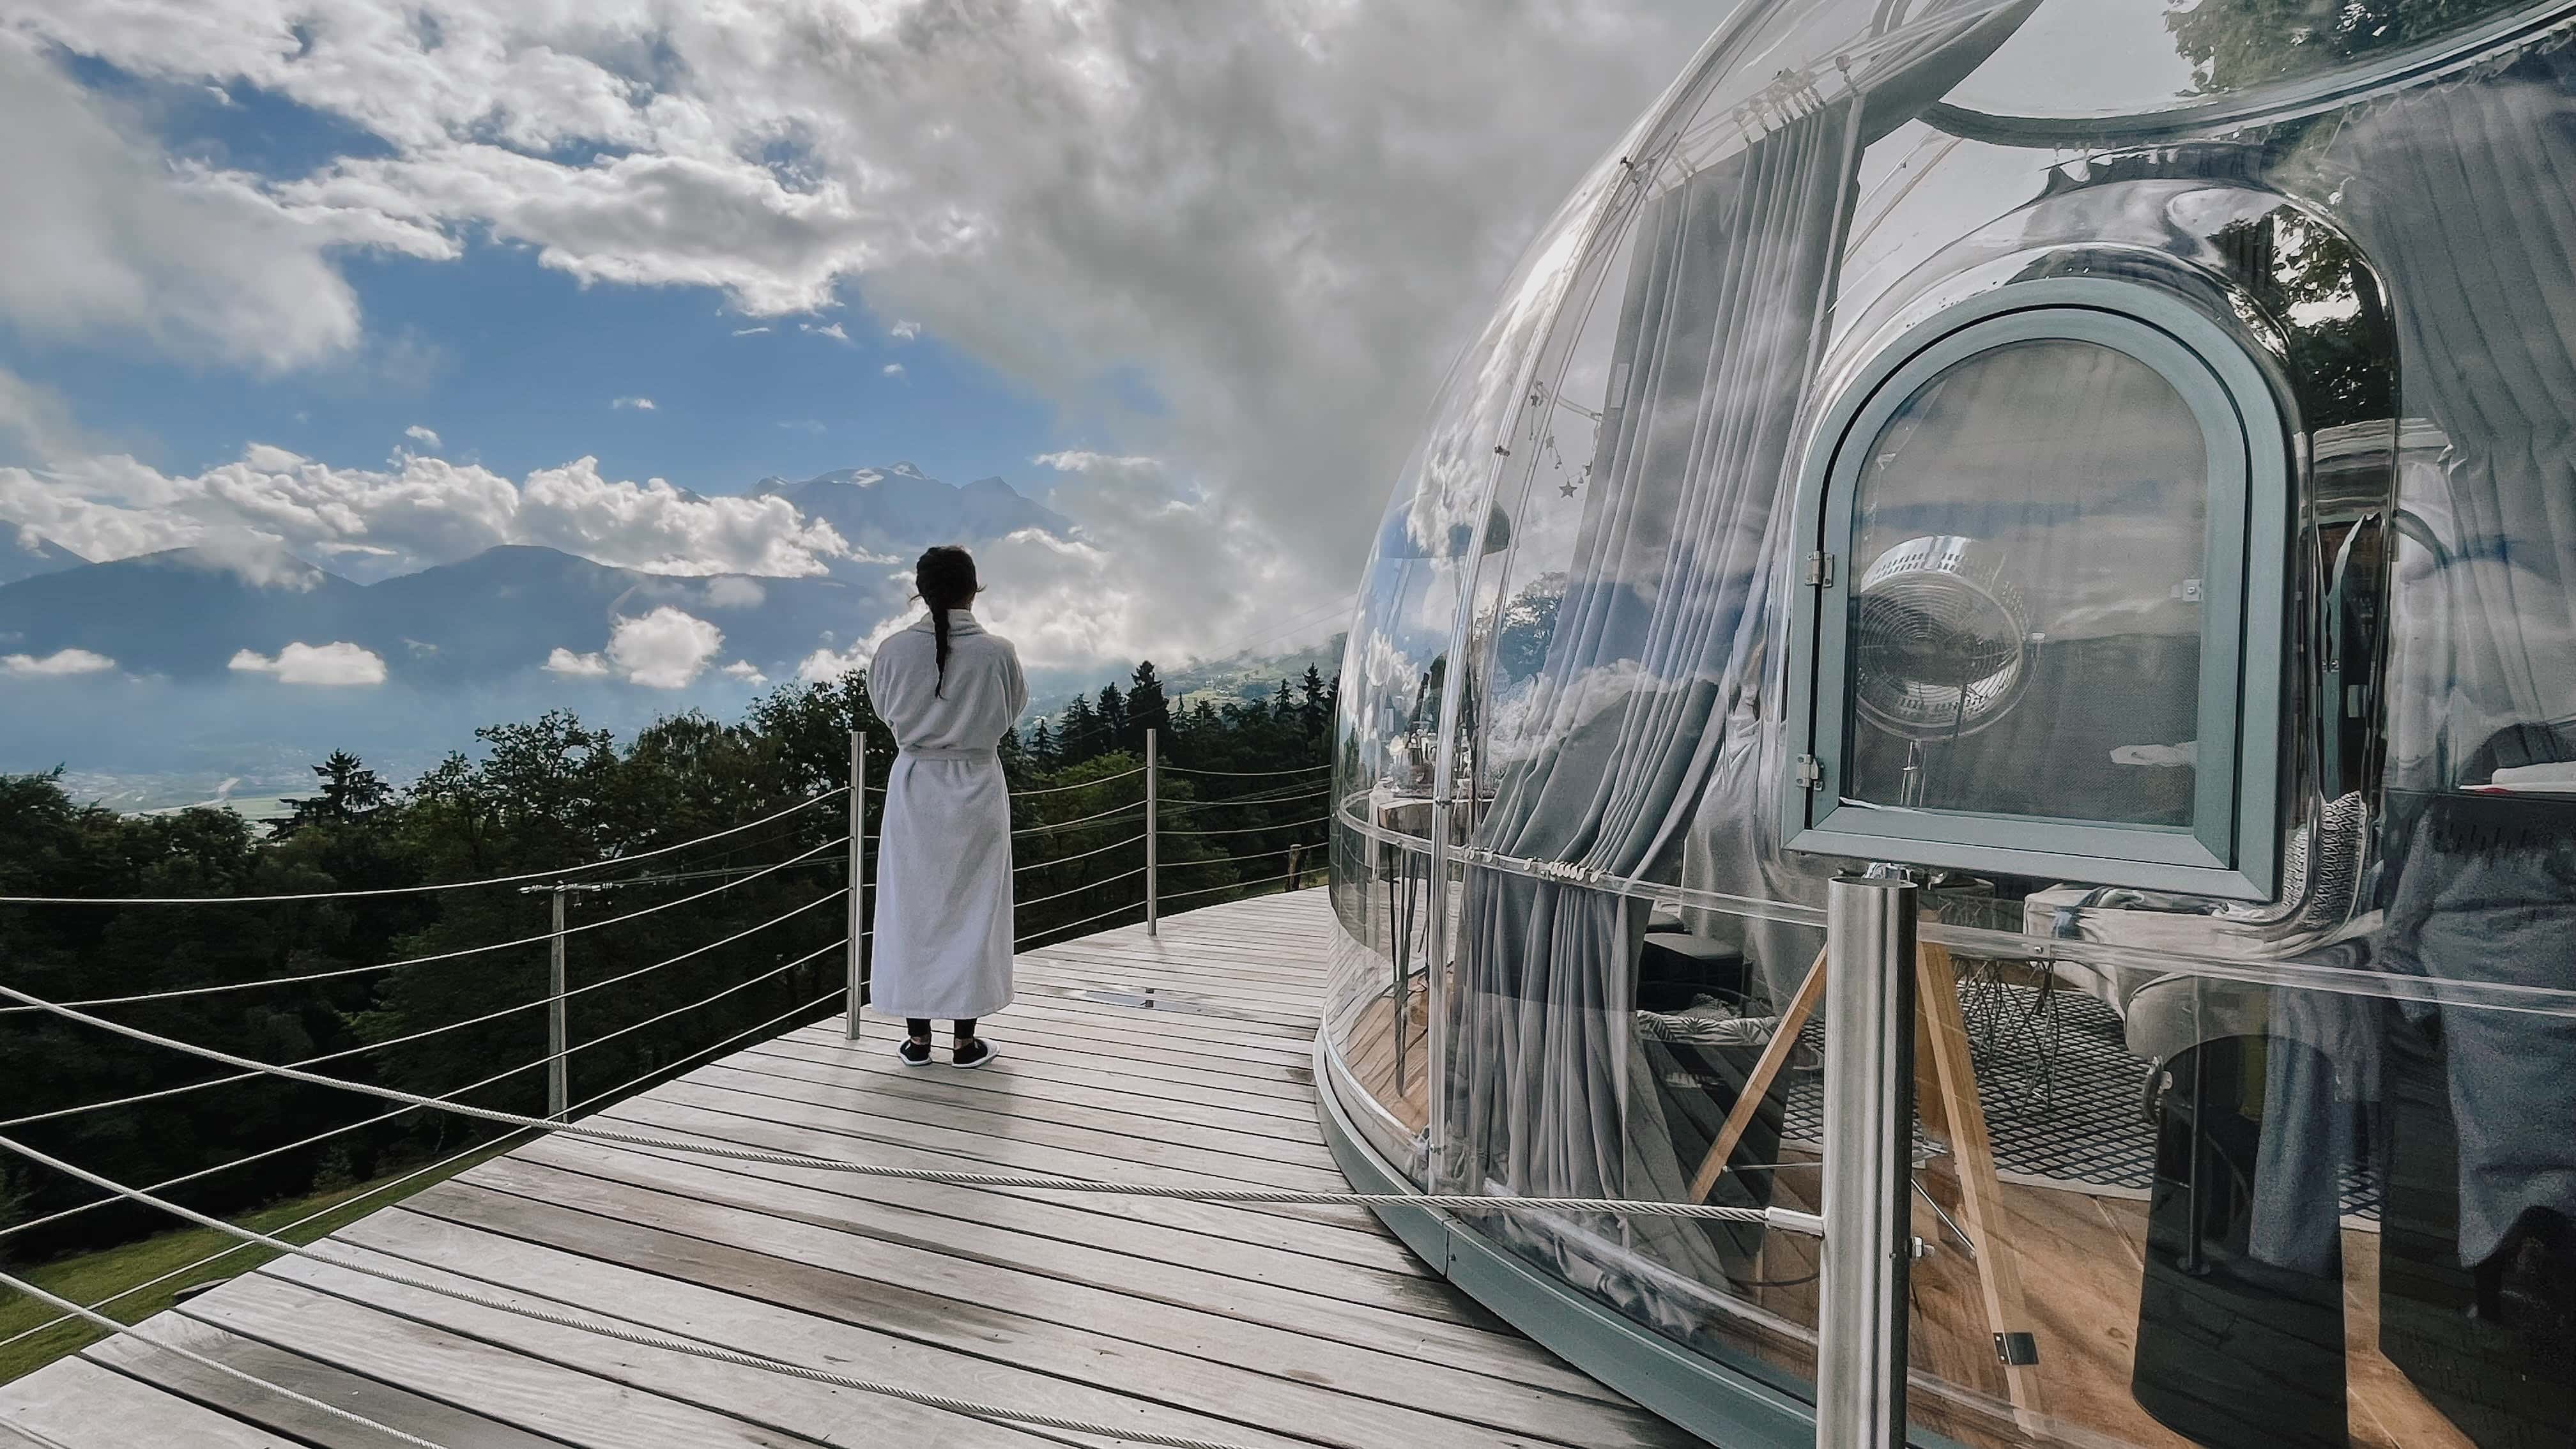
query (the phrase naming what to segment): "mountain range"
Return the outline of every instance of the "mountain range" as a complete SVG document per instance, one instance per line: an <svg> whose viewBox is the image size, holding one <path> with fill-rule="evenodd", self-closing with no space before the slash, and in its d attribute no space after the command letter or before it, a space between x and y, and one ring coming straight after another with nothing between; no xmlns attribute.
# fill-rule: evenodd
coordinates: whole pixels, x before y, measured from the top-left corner
<svg viewBox="0 0 2576 1449"><path fill-rule="evenodd" d="M1031 528L1069 538L1073 524L994 477L956 488L900 464L832 472L804 480L763 479L752 492L787 499L874 559L836 560L829 575L800 578L661 575L608 566L541 546L499 546L455 562L362 585L277 547L177 550L93 564L40 538L1 548L0 653L44 659L75 648L111 661L121 671L179 681L224 679L242 651L273 658L291 644L351 643L381 658L388 678L434 687L484 683L546 666L559 649L583 656L605 648L617 624L670 605L723 631L722 656L775 676L820 647L844 646L907 608L908 589L887 562L938 542L978 543Z"/></svg>

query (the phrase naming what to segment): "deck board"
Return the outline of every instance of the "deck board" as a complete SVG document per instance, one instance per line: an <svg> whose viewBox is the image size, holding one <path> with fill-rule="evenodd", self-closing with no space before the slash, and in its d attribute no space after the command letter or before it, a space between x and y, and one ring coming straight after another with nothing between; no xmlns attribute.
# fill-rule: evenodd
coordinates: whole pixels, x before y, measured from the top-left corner
<svg viewBox="0 0 2576 1449"><path fill-rule="evenodd" d="M1363 1210L954 1188L557 1137L537 1141L347 1226L330 1241L338 1253L436 1281L457 1270L454 1286L548 1311L601 1313L651 1331L1011 1407L1264 1449L1385 1446L1674 1449L1697 1442L1572 1370L1440 1280ZM1018 1000L984 1027L1003 1055L985 1071L906 1070L891 1059L899 1025L872 1019L860 1043L827 1020L757 1043L598 1114L598 1122L779 1152L955 1170L1034 1172L1180 1185L1343 1189L1315 1122L1310 1047L1324 995L1322 891L1222 906L1043 947L1021 958ZM290 1259L250 1272L149 1321L148 1332L456 1449L924 1444L1023 1449L1120 1442L983 1421L752 1368L707 1361L455 1300L327 1264ZM0 1389L0 1418L70 1446L145 1443L378 1449L389 1440L120 1336Z"/></svg>

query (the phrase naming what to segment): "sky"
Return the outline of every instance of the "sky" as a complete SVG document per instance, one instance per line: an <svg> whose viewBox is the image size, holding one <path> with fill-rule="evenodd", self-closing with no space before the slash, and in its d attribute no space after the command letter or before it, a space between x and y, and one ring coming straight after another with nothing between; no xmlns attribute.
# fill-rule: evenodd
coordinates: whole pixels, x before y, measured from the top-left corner
<svg viewBox="0 0 2576 1449"><path fill-rule="evenodd" d="M449 561L498 542L531 542L662 573L814 574L847 545L777 501L741 497L757 479L906 460L951 483L997 474L1075 520L1083 548L1032 547L1009 559L1026 618L1082 618L1072 636L1103 657L1186 659L1314 615L1330 631L1444 367L1478 326L1517 253L1580 173L1663 88L1725 8L1680 0L1483 0L1438 7L1331 0L582 0L0 0L0 518L95 559L259 537L361 579Z"/></svg>

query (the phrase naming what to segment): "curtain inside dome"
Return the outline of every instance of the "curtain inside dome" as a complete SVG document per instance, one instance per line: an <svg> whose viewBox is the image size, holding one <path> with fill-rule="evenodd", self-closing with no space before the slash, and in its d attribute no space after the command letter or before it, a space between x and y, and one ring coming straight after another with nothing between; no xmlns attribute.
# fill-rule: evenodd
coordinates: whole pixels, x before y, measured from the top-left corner
<svg viewBox="0 0 2576 1449"><path fill-rule="evenodd" d="M1751 144L1698 166L1639 210L1585 506L1554 630L1521 729L1538 746L1505 770L1473 844L1503 857L1575 866L1619 878L1673 878L1696 805L1721 760L1742 754L1742 708L1760 692L1772 562L1785 550L1792 453L1830 302L1859 148L1913 116L1989 55L2031 11L2022 6L1952 6L1867 44L1852 90L1826 102L1811 89L1748 124ZM1664 1065L1641 1045L1634 975L1647 904L1619 894L1472 865L1466 874L1447 1023L1450 1047L1436 1179L1454 1189L1505 1194L1682 1199L1693 1173L1658 1091L1631 1088ZM1669 1220L1568 1222L1513 1214L1488 1229L1550 1259L1559 1272L1666 1330L1687 1334L1701 1324L1707 1293L1751 1247L1748 1230ZM1729 1175L1717 1200L1748 1192L1745 1175Z"/></svg>

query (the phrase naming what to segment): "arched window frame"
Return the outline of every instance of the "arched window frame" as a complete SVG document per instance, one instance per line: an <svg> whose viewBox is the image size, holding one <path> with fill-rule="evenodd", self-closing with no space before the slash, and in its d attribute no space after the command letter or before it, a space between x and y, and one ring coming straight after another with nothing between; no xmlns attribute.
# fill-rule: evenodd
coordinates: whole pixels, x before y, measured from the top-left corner
<svg viewBox="0 0 2576 1449"><path fill-rule="evenodd" d="M2270 900L2277 892L2290 528L2294 507L2290 409L2231 331L2179 296L2149 285L2097 278L2054 278L2003 286L1913 327L1853 378L1822 417L1799 486L1786 718L1791 729L1782 810L1783 845L1794 851L2247 900ZM1940 371L1998 345L2048 339L2110 345L2152 368L2177 390L2203 428L2211 462L2203 597L2199 756L2192 824L2174 827L1947 810L1874 808L1843 803L1852 715L1846 664L1849 590L1858 583L1851 542L1856 482L1871 445L1897 410Z"/></svg>

